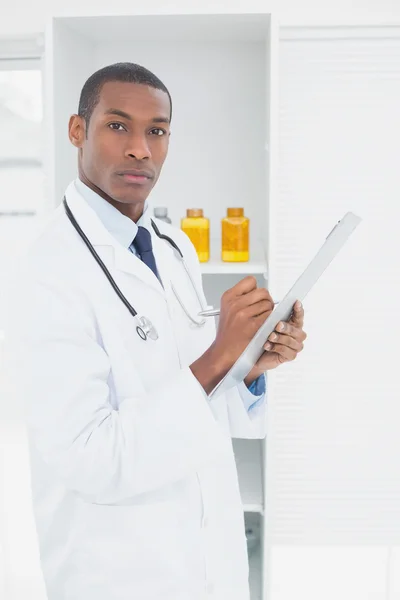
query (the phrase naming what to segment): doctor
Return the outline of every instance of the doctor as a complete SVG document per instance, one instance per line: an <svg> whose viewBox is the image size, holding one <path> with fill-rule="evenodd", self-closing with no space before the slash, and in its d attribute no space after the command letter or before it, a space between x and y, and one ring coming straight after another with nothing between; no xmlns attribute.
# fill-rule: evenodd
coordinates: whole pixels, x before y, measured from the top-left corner
<svg viewBox="0 0 400 600"><path fill-rule="evenodd" d="M266 289L257 289L255 278L247 276L223 295L218 331L211 319L203 322L196 315L206 306L197 256L191 243L182 231L159 221L154 229L146 201L159 176L167 154L171 122L171 97L162 82L144 67L122 62L94 72L82 89L78 113L69 120L69 139L78 150L79 178L69 185L64 199L20 266L9 336L14 347L13 359L27 414L32 472L33 502L48 600L249 600L248 567L242 508L231 438L265 436L265 372L295 358L304 346L303 309L298 305L290 321L277 328L257 365L239 386L211 401L208 396L273 309L273 302Z"/></svg>

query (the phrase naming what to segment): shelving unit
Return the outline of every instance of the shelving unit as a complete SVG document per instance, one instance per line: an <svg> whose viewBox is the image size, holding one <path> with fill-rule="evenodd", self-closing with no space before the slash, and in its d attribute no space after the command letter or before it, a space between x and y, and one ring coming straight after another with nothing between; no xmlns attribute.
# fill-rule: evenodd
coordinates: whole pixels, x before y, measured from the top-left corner
<svg viewBox="0 0 400 600"><path fill-rule="evenodd" d="M54 17L47 31L45 75L46 84L47 164L47 200L50 208L60 203L66 187L76 175L76 151L69 141L65 129L70 115L77 112L80 91L87 78L100 67L117 62L129 61L141 64L153 71L169 88L174 106L169 153L160 178L149 198L150 208L166 205L173 224L178 225L189 207L202 207L211 224L211 259L201 265L205 292L209 304L219 306L221 295L247 274L255 274L260 285L266 285L264 274L268 273L273 219L272 202L274 195L274 165L276 154L276 136L273 125L276 121L275 91L277 87L276 54L278 39L276 27L262 0L252 0L231 11L198 4L197 13L182 0L173 5L147 15L145 6L132 8L132 13L103 17L98 15ZM263 523L264 513L265 440L233 440L244 512ZM250 222L250 260L246 263L225 263L220 260L220 223L229 206L242 206ZM252 554L250 560L252 600L261 600L262 579L265 568L263 556L264 539L262 533L259 551Z"/></svg>
<svg viewBox="0 0 400 600"><path fill-rule="evenodd" d="M234 439L233 443L235 455L239 478L239 482L244 511L249 512L263 513L263 497L262 474L262 440L250 440Z"/></svg>

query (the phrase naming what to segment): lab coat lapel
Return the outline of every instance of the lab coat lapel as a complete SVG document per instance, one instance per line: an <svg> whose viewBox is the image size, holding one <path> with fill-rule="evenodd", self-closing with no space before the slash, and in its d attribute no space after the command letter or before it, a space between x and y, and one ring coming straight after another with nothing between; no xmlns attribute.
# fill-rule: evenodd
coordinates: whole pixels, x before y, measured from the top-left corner
<svg viewBox="0 0 400 600"><path fill-rule="evenodd" d="M131 253L128 249L121 246L107 230L102 223L93 210L81 196L72 182L68 187L66 193L67 202L80 226L94 247L96 251L112 274L113 269L127 273L139 279L154 289L164 296L164 289L157 278L148 266L143 263L139 258Z"/></svg>

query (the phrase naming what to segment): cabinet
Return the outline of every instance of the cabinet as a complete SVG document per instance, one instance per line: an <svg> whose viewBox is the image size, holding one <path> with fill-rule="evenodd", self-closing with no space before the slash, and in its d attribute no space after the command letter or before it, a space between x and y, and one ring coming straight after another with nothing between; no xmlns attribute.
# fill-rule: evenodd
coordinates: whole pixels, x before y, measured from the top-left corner
<svg viewBox="0 0 400 600"><path fill-rule="evenodd" d="M261 274L268 272L270 233L269 226L273 213L276 148L277 39L275 23L261 1L243 3L242 8L227 13L216 7L206 13L200 2L195 9L193 3L175 2L161 13L146 14L146 8L133 8L131 14L54 17L49 25L46 36L46 112L48 160L47 165L47 197L50 207L60 202L67 184L76 176L76 150L68 141L67 126L70 115L77 112L80 91L87 78L96 70L108 64L128 61L141 64L155 73L169 89L173 103L170 150L159 181L149 197L150 206L166 205L173 224L178 226L188 207L201 207L211 223L211 259L202 265L205 289L209 303L218 306L222 292L247 274L256 274L260 283L266 283ZM255 514L263 531L264 440L234 440L244 508L251 522ZM250 261L246 263L224 264L220 259L220 223L228 206L242 206L250 221ZM253 600L261 598L262 576L261 549L252 554L251 572Z"/></svg>

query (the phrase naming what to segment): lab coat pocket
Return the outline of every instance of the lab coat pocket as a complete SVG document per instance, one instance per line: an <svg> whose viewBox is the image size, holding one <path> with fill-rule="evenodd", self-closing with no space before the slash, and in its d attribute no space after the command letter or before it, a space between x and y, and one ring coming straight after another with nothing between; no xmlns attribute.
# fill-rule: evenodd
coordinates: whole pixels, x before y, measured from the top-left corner
<svg viewBox="0 0 400 600"><path fill-rule="evenodd" d="M96 588L96 583L103 588L115 587L116 581L121 588L126 587L131 597L136 597L134 592L147 594L150 583L161 590L167 585L175 585L179 582L183 583L186 576L184 546L180 543L178 510L172 502L161 501L120 506L116 505L104 505L84 503L81 510L82 540L80 547L80 569L84 569L86 578L90 577L92 587Z"/></svg>

